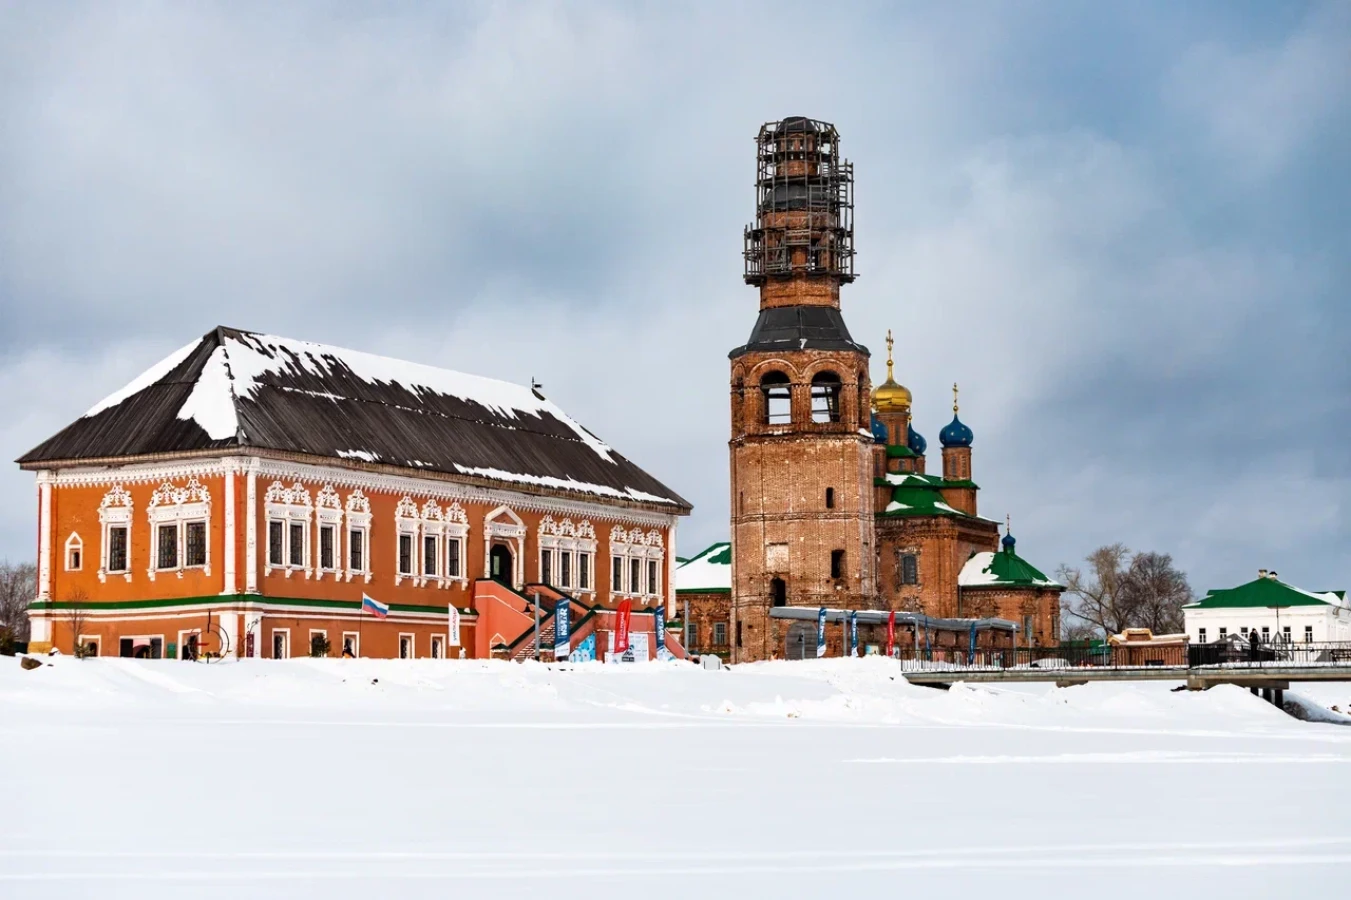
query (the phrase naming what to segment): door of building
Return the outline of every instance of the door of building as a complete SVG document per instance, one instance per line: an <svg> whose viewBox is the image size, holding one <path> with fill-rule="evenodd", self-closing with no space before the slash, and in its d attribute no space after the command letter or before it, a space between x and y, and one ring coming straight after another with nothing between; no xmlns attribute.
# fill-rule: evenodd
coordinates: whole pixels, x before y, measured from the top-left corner
<svg viewBox="0 0 1351 900"><path fill-rule="evenodd" d="M503 584L512 585L514 578L513 557L510 549L505 544L494 544L490 551L490 578Z"/></svg>
<svg viewBox="0 0 1351 900"><path fill-rule="evenodd" d="M785 658L791 660L812 659L816 658L817 634L817 627L815 621L793 621L787 631L785 651Z"/></svg>

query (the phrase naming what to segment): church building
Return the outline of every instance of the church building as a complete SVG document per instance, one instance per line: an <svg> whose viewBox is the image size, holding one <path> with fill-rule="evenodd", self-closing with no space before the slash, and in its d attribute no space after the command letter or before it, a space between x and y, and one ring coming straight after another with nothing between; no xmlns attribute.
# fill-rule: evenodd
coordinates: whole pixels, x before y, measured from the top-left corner
<svg viewBox="0 0 1351 900"><path fill-rule="evenodd" d="M18 461L37 476L39 594L31 609L33 645L84 654L186 658L332 656L521 658L534 655L537 619L546 650L555 650L556 622L569 622L560 651L602 655L625 647L655 657L665 616L673 611L677 522L691 505L572 419L536 389L341 348L219 327L172 354ZM684 654L674 639L666 649Z"/></svg>
<svg viewBox="0 0 1351 900"><path fill-rule="evenodd" d="M878 646L878 613L897 612L913 640L961 642L977 632L988 645L1046 646L1058 644L1060 587L1017 555L1012 535L1000 536L997 521L979 515L972 457L973 432L958 416L954 385L953 419L941 432L942 474L927 473L927 443L911 424L911 392L895 381L889 334L886 382L871 389L868 348L852 339L841 312L840 289L854 280L853 169L840 155L838 132L832 124L800 117L764 124L757 137L757 216L744 235L745 281L759 290L759 313L747 342L730 352L731 586L726 612L732 662L816 653L819 611L842 626L826 636L829 655L844 653L845 625L866 610L863 643ZM689 614L711 632L721 611L711 598Z"/></svg>

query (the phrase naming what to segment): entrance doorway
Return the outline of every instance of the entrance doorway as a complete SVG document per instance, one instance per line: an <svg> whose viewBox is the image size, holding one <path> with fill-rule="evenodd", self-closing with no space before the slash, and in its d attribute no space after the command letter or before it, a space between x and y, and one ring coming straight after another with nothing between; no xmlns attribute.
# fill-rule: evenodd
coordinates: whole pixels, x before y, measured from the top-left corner
<svg viewBox="0 0 1351 900"><path fill-rule="evenodd" d="M790 624L786 634L785 657L789 660L816 659L817 639L817 626L815 622L805 621L795 621Z"/></svg>
<svg viewBox="0 0 1351 900"><path fill-rule="evenodd" d="M771 601L773 606L778 607L786 606L786 582L781 578L773 578L770 585Z"/></svg>
<svg viewBox="0 0 1351 900"><path fill-rule="evenodd" d="M503 544L495 544L491 547L489 556L490 566L490 579L510 586L514 580L513 556L510 548Z"/></svg>

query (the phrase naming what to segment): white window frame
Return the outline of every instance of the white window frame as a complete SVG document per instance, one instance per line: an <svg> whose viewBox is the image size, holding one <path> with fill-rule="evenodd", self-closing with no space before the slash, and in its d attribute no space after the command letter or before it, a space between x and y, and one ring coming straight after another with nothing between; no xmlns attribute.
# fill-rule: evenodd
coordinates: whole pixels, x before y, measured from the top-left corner
<svg viewBox="0 0 1351 900"><path fill-rule="evenodd" d="M198 628L193 628L178 631L176 649L175 649L177 661L185 661L184 651L187 641L187 637L192 636L197 637L199 659L205 652L202 629Z"/></svg>
<svg viewBox="0 0 1351 900"><path fill-rule="evenodd" d="M1207 629L1204 627L1200 627L1198 630L1198 643L1207 643Z"/></svg>
<svg viewBox="0 0 1351 900"><path fill-rule="evenodd" d="M273 628L271 632L271 645L270 649L272 659L287 659L291 658L290 628ZM284 652L284 656L278 657L275 655L276 647L276 640L278 636L282 636L282 644Z"/></svg>
<svg viewBox="0 0 1351 900"><path fill-rule="evenodd" d="M446 659L446 635L433 634L430 639L431 658L436 659Z"/></svg>
<svg viewBox="0 0 1351 900"><path fill-rule="evenodd" d="M405 495L399 502L395 510L394 549L395 586L399 585L406 579L411 580L415 586L420 584L420 516L418 508L410 496ZM409 572L403 572L401 565L401 554L400 549L401 539L407 535L410 539Z"/></svg>
<svg viewBox="0 0 1351 900"><path fill-rule="evenodd" d="M82 540L77 532L72 532L65 543L64 548L64 568L66 572L82 571L85 557ZM78 552L79 556L78 564L71 565L71 555L72 551Z"/></svg>
<svg viewBox="0 0 1351 900"><path fill-rule="evenodd" d="M360 631L355 632L343 632L341 640L344 645L350 637L352 644L352 652L354 658L360 658ZM341 657L343 647L340 646L339 656Z"/></svg>
<svg viewBox="0 0 1351 900"><path fill-rule="evenodd" d="M305 650L306 657L310 657L312 653L313 641L313 637L317 634L322 634L327 642L328 629L324 628L310 628L308 632L308 638ZM330 642L330 653L332 649Z"/></svg>
<svg viewBox="0 0 1351 900"><path fill-rule="evenodd" d="M467 567L467 558L468 536L470 528L467 513L458 502L452 502L443 512L443 520L442 527L445 539L441 548L442 587L447 588L456 585L463 587L468 586ZM451 575L449 568L449 545L458 542L459 574Z"/></svg>
<svg viewBox="0 0 1351 900"><path fill-rule="evenodd" d="M313 557L310 551L313 532L311 525L314 512L314 507L309 491L298 480L288 489L279 479L270 485L265 495L265 518L270 532L270 523L277 520L282 522L282 552L280 566L273 563L270 551L270 533L264 555L264 575L270 575L274 569L282 571L285 578L290 578L295 572L303 572L307 580L314 575L309 565ZM296 523L302 527L301 540L301 564L292 564L292 527Z"/></svg>
<svg viewBox="0 0 1351 900"><path fill-rule="evenodd" d="M1312 625L1306 625L1304 629L1304 639L1306 643L1312 643L1313 639L1314 629Z"/></svg>
<svg viewBox="0 0 1351 900"><path fill-rule="evenodd" d="M361 577L368 584L372 578L370 529L372 519L369 500L361 490L355 489L348 497L346 504L347 553L344 557L346 581L350 582L357 577ZM352 532L358 532L362 543L362 568L356 569L351 566Z"/></svg>
<svg viewBox="0 0 1351 900"><path fill-rule="evenodd" d="M102 499L99 508L99 515L101 535L100 546L100 564L97 577L101 583L106 582L108 575L122 575L127 582L132 581L132 525L133 503L131 496L120 483L112 486ZM113 570L109 568L110 535L112 528L124 528L126 533L126 559L124 568Z"/></svg>
<svg viewBox="0 0 1351 900"><path fill-rule="evenodd" d="M664 541L661 533L655 529L644 533L639 527L627 531L621 526L616 526L611 530L610 551L612 561L617 557L622 560L620 584L622 589L617 593L633 598L660 597L661 572L665 556ZM649 562L656 562L657 578L656 584L649 584ZM634 560L638 562L638 576L635 583L632 572ZM613 572L611 585L613 590Z"/></svg>
<svg viewBox="0 0 1351 900"><path fill-rule="evenodd" d="M209 491L193 476L182 488L169 481L164 482L153 494L147 508L147 516L150 526L150 553L148 576L153 582L159 573L173 573L181 579L186 568L200 569L209 577L211 573L211 501ZM205 555L204 564L186 567L185 525L190 521L205 523ZM176 544L176 566L158 569L161 533L160 526L173 526Z"/></svg>
<svg viewBox="0 0 1351 900"><path fill-rule="evenodd" d="M411 633L399 633L398 640L397 650L399 654L398 658L411 660L416 659L416 645L415 634ZM406 637L409 642L409 655L406 657L402 656L403 642Z"/></svg>
<svg viewBox="0 0 1351 900"><path fill-rule="evenodd" d="M329 574L336 580L340 578L344 567L343 562L344 536L345 532L342 500L331 484L325 484L315 498L314 511L315 518L313 568L316 580L322 580L325 574ZM330 566L324 567L321 549L322 534L325 529L331 529L333 536L333 554Z"/></svg>
<svg viewBox="0 0 1351 900"><path fill-rule="evenodd" d="M588 568L588 585L584 587L578 583L578 557L585 554L593 558L596 550L595 528L586 520L576 523L567 518L558 523L550 516L545 516L539 524L537 570L544 581L544 561L546 552L554 554L550 562L550 574L556 587L575 594L594 593L594 558ZM563 578L563 557L568 557L568 578Z"/></svg>
<svg viewBox="0 0 1351 900"><path fill-rule="evenodd" d="M513 571L511 575L511 586L518 591L524 587L524 578L526 567L524 548L527 532L525 524L516 513L506 506L499 506L484 516L484 548L483 571L487 577L491 575L491 556L492 548L496 540L501 540L511 548L513 560Z"/></svg>

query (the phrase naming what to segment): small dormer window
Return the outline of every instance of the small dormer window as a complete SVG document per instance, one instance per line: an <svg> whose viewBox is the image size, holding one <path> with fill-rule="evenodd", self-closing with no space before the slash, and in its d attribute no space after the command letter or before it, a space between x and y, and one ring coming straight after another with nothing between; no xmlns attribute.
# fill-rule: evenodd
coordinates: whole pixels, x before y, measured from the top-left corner
<svg viewBox="0 0 1351 900"><path fill-rule="evenodd" d="M78 571L82 570L83 554L82 540L77 533L72 533L65 544L65 567L67 571Z"/></svg>

